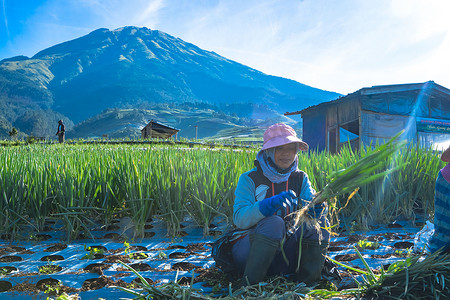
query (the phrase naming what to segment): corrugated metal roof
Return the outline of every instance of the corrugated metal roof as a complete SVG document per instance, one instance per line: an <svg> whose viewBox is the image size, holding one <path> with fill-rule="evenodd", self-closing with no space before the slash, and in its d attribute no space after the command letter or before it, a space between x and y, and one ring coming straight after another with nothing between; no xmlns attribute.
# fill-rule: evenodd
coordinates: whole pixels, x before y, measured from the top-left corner
<svg viewBox="0 0 450 300"><path fill-rule="evenodd" d="M435 83L434 81L429 81L422 83L399 84L393 85L382 85L363 88L357 91L341 97L337 99L330 101L311 106L301 110L293 112L286 112L285 115L293 115L302 114L306 111L319 108L330 105L347 100L351 100L354 96L371 95L376 94L389 93L409 91L419 90L423 88L427 84L432 84L432 89L450 95L450 89L447 88Z"/></svg>

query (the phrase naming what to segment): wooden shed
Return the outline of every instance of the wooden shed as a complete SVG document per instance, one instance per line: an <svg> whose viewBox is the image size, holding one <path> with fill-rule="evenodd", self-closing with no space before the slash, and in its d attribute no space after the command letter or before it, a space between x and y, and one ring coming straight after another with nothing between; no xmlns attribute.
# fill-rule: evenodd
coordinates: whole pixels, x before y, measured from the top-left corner
<svg viewBox="0 0 450 300"><path fill-rule="evenodd" d="M345 143L350 143L353 149L358 149L363 145L374 145L377 141L381 143L389 139L405 128L404 137L409 141L426 147L441 148L450 143L450 90L432 81L423 83L375 86L368 88L364 88L335 100L323 103L295 112L286 113L286 115L301 114L303 121L303 140L309 144L311 150L327 150L332 153L337 152Z"/></svg>
<svg viewBox="0 0 450 300"><path fill-rule="evenodd" d="M141 130L141 135L143 139L155 138L159 138L166 139L171 138L174 134L176 137L177 133L181 130L171 127L167 126L158 122L152 120L142 129Z"/></svg>

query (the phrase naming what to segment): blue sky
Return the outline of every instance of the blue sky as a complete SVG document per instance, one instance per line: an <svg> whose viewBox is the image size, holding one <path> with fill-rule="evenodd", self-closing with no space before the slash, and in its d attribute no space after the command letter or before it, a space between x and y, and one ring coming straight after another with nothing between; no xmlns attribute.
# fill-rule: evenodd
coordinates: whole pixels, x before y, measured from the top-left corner
<svg viewBox="0 0 450 300"><path fill-rule="evenodd" d="M98 28L114 29L129 25L159 30L268 74L289 78L311 86L344 94L375 85L424 82L430 79L450 89L450 1L443 0L269 0L50 0L1 0L0 45L0 59L21 55L32 56L41 50L56 44L82 36Z"/></svg>

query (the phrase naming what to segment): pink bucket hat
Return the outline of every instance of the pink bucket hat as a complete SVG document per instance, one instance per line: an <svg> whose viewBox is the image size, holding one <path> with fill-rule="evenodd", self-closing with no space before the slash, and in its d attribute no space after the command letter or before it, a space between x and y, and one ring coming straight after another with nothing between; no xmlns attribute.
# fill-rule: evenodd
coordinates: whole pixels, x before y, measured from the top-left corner
<svg viewBox="0 0 450 300"><path fill-rule="evenodd" d="M272 125L265 131L264 136L264 141L263 146L261 150L265 150L271 148L287 144L297 142L299 145L299 149L303 151L308 151L308 144L304 142L298 138L294 129L288 125L281 123L276 124Z"/></svg>

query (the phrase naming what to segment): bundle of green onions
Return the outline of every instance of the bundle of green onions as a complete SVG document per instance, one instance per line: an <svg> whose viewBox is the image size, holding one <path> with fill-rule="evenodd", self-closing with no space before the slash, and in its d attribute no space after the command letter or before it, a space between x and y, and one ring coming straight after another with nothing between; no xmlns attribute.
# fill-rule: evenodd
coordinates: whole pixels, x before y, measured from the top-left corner
<svg viewBox="0 0 450 300"><path fill-rule="evenodd" d="M294 213L294 226L297 227L305 222L311 225L311 221L314 222L307 213L310 208L322 203L329 199L344 194L351 193L349 199L356 193L358 188L373 181L385 176L401 167L402 166L396 166L389 169L383 169L388 159L403 146L406 144L406 141L398 141L399 136L403 133L403 130L386 143L376 148L357 162L345 169L339 170L329 175L330 182L318 193L310 203Z"/></svg>
<svg viewBox="0 0 450 300"><path fill-rule="evenodd" d="M420 260L420 256L411 257L404 261L401 261L391 265L388 270L380 275L375 282L367 283L364 294L372 297L388 299L448 299L450 296L450 292L448 284L450 281L450 254L445 254L441 252L436 252L427 256L424 260Z"/></svg>

